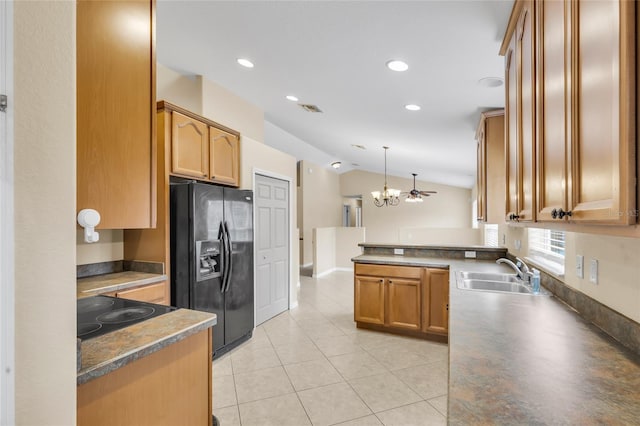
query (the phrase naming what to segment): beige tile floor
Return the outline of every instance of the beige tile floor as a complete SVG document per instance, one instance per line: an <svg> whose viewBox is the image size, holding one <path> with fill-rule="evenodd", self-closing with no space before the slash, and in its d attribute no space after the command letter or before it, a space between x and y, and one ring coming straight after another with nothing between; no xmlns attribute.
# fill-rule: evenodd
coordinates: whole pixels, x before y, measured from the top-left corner
<svg viewBox="0 0 640 426"><path fill-rule="evenodd" d="M351 272L336 272L321 278L301 277L297 308L283 313L257 327L251 340L213 362L213 400L214 412L222 426L272 425L276 426L333 425L367 426L372 425L422 426L446 424L447 396L447 345L393 335L357 329L353 320L353 277Z"/></svg>

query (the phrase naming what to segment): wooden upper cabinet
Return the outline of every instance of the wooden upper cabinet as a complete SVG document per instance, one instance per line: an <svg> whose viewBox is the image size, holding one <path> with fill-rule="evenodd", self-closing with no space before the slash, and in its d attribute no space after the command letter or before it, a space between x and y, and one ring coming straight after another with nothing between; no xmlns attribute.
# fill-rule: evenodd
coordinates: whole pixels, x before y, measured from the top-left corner
<svg viewBox="0 0 640 426"><path fill-rule="evenodd" d="M433 333L445 335L448 334L449 289L449 270L444 269L424 268L423 283L423 316L422 323L423 331Z"/></svg>
<svg viewBox="0 0 640 426"><path fill-rule="evenodd" d="M516 59L516 37L514 33L508 45L508 49L505 58L505 93L506 97L505 102L506 106L505 117L505 153L506 175L505 214L505 220L515 220L519 210L518 203L518 189L520 185L518 178L518 145L519 141L518 128L519 117L518 98L518 85Z"/></svg>
<svg viewBox="0 0 640 426"><path fill-rule="evenodd" d="M484 129L484 120L481 119L481 123L476 134L477 144L477 178L476 182L477 190L477 221L481 222L485 222L487 217L486 204L486 196L487 192L486 181L486 171L487 166L486 159L486 143Z"/></svg>
<svg viewBox="0 0 640 426"><path fill-rule="evenodd" d="M518 126L518 163L519 167L518 174L519 187L517 191L518 195L518 221L524 221L529 222L534 220L535 190L535 162L534 153L535 131L535 74L534 13L532 1L525 1L522 9L517 31L517 44L516 48L517 60L517 74L519 87L517 92L519 96L518 105L520 112Z"/></svg>
<svg viewBox="0 0 640 426"><path fill-rule="evenodd" d="M571 128L570 123L570 110L571 106L568 96L570 85L570 71L571 53L568 38L570 27L570 1L551 0L537 2L539 56L538 61L539 71L538 80L539 90L538 111L538 129L536 145L537 157L537 221L545 221L562 219L568 210L567 186L569 178Z"/></svg>
<svg viewBox="0 0 640 426"><path fill-rule="evenodd" d="M210 178L213 181L237 186L239 182L239 141L238 136L214 127L209 127L209 156Z"/></svg>
<svg viewBox="0 0 640 426"><path fill-rule="evenodd" d="M401 328L411 330L420 330L421 326L421 281L418 279L411 279L391 278L387 280L387 325L391 327Z"/></svg>
<svg viewBox="0 0 640 426"><path fill-rule="evenodd" d="M77 36L76 40L77 90L77 210L88 208L97 210L101 216L100 229L153 228L156 221L156 200L155 99L155 3L151 1L95 1L79 0L76 4Z"/></svg>
<svg viewBox="0 0 640 426"><path fill-rule="evenodd" d="M569 184L571 221L619 224L632 224L636 222L635 151L635 2L627 1L608 0L572 2L571 48L573 53L572 74L572 109L571 180Z"/></svg>
<svg viewBox="0 0 640 426"><path fill-rule="evenodd" d="M504 109L482 112L476 133L478 156L477 197L478 221L483 221L489 223L504 223L504 209L502 203L505 197L504 183L505 179L504 165L505 161L505 135Z"/></svg>
<svg viewBox="0 0 640 426"><path fill-rule="evenodd" d="M207 125L199 121L175 111L171 113L172 124L171 125L171 170L173 174L188 176L200 179L208 177L209 163L209 158L208 129Z"/></svg>
<svg viewBox="0 0 640 426"><path fill-rule="evenodd" d="M170 159L171 168L170 173L177 176L188 177L209 182L238 187L240 182L240 134L235 131L180 107L161 100L158 104L158 110L163 113L171 115L171 133L163 136L169 143L171 152Z"/></svg>

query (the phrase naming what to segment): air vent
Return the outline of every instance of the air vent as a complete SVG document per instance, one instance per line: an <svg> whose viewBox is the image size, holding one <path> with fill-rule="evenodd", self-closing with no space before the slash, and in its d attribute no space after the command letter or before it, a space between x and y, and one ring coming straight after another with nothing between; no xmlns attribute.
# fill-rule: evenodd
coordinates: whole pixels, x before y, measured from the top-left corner
<svg viewBox="0 0 640 426"><path fill-rule="evenodd" d="M352 144L351 146L355 148L361 149L362 150L366 150L366 147L362 145L358 144Z"/></svg>
<svg viewBox="0 0 640 426"><path fill-rule="evenodd" d="M322 113L322 109L321 111L318 106L309 104L297 104L306 111L308 112L317 113Z"/></svg>

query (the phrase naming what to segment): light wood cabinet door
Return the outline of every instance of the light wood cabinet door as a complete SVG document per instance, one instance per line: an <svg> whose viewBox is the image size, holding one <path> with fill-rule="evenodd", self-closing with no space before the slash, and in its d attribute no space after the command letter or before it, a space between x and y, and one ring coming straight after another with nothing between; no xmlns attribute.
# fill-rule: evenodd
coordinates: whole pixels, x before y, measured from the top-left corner
<svg viewBox="0 0 640 426"><path fill-rule="evenodd" d="M421 324L421 284L420 280L412 280L396 278L391 278L387 280L387 320L386 324L390 327L412 330L420 330Z"/></svg>
<svg viewBox="0 0 640 426"><path fill-rule="evenodd" d="M115 292L115 297L121 298L152 303L165 305L169 305L168 294L168 286L167 282L162 282L160 283L152 284L135 288Z"/></svg>
<svg viewBox="0 0 640 426"><path fill-rule="evenodd" d="M423 306L422 331L444 335L448 334L449 287L449 270L441 269L425 268L423 278Z"/></svg>
<svg viewBox="0 0 640 426"><path fill-rule="evenodd" d="M209 176L212 181L225 184L239 186L239 141L237 136L214 127L209 127Z"/></svg>
<svg viewBox="0 0 640 426"><path fill-rule="evenodd" d="M476 132L476 138L478 142L477 151L478 168L477 183L477 201L478 221L483 221L489 223L504 223L504 213L503 202L505 198L504 184L505 180L504 166L505 160L504 154L505 146L505 132L504 109L483 112Z"/></svg>
<svg viewBox="0 0 640 426"><path fill-rule="evenodd" d="M572 49L573 53L572 80L572 131L571 162L570 202L571 221L619 224L631 224L636 222L635 171L635 3L630 1L608 0L572 2Z"/></svg>
<svg viewBox="0 0 640 426"><path fill-rule="evenodd" d="M385 307L385 287L384 278L380 277L355 276L354 315L354 320L366 323L384 325L385 321L384 315Z"/></svg>
<svg viewBox="0 0 640 426"><path fill-rule="evenodd" d="M173 174L194 177L199 179L208 178L209 164L208 126L199 121L175 111L172 111L171 158L171 170Z"/></svg>
<svg viewBox="0 0 640 426"><path fill-rule="evenodd" d="M539 60L539 73L538 77L539 91L538 110L539 126L536 147L538 163L537 168L537 221L548 221L561 219L559 212L567 212L567 186L569 178L567 166L571 158L568 148L571 135L569 98L571 53L568 38L570 27L570 1L545 0L537 3Z"/></svg>
<svg viewBox="0 0 640 426"><path fill-rule="evenodd" d="M529 222L534 220L535 172L534 147L535 137L535 69L534 18L533 1L525 1L522 10L517 31L517 43L516 47L518 88L517 92L519 96L518 105L519 111L517 157L518 181L519 185L517 189L518 203L518 221Z"/></svg>
<svg viewBox="0 0 640 426"><path fill-rule="evenodd" d="M516 60L516 36L513 35L508 45L508 49L505 56L505 93L506 97L505 101L506 105L505 118L505 153L506 175L505 214L505 220L510 221L516 220L519 209L518 204L518 190L519 186L518 175L518 151L517 149L519 141L518 128L519 116L518 99L518 84Z"/></svg>
<svg viewBox="0 0 640 426"><path fill-rule="evenodd" d="M76 5L77 121L77 211L87 208L96 209L102 217L98 228L114 229L153 228L156 222L156 204L155 167L156 163L155 134L155 3L151 1L95 1L79 0ZM123 31L132 25L136 31Z"/></svg>
<svg viewBox="0 0 640 426"><path fill-rule="evenodd" d="M486 143L484 129L484 120L482 120L481 127L483 128L478 130L477 137L477 212L477 222L486 222L486 196L487 192L486 181L487 166L486 157Z"/></svg>

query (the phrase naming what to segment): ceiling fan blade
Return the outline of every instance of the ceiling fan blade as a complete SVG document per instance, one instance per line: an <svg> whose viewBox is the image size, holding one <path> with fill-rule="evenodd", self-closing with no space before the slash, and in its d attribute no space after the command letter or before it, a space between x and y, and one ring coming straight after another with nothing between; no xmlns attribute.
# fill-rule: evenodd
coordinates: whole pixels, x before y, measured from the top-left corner
<svg viewBox="0 0 640 426"><path fill-rule="evenodd" d="M419 191L420 194L424 195L437 194L437 191Z"/></svg>

